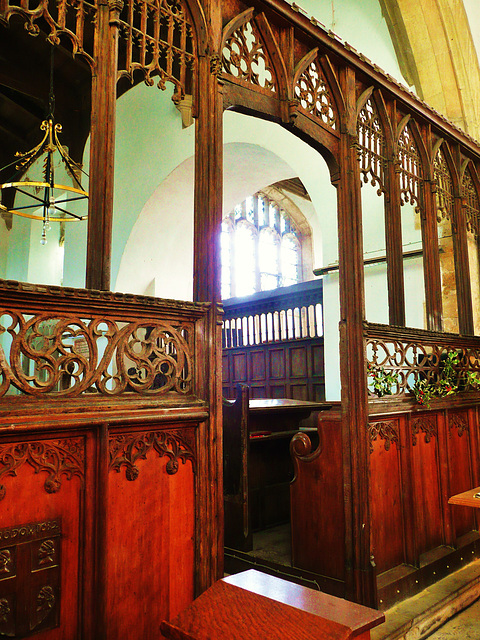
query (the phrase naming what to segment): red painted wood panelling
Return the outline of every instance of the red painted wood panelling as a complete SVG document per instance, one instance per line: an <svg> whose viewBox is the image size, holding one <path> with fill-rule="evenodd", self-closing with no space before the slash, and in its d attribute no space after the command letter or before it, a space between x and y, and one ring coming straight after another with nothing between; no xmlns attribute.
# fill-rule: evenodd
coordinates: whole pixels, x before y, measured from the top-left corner
<svg viewBox="0 0 480 640"><path fill-rule="evenodd" d="M411 421L412 435L412 454L414 474L414 484L417 548L419 554L433 549L443 543L443 510L441 504L441 494L437 448L438 444L437 423L437 415L430 413L413 417Z"/></svg>
<svg viewBox="0 0 480 640"><path fill-rule="evenodd" d="M397 445L398 439L398 421L383 421L379 423L371 423L370 429L381 429L381 425L390 425L391 434L397 439L393 442L388 433L386 438L379 435L371 442L372 453L370 459L370 495L372 539L372 554L379 574L404 562L403 519L403 507L400 472L399 453Z"/></svg>
<svg viewBox="0 0 480 640"><path fill-rule="evenodd" d="M86 459L90 452L90 446L86 446L87 437L77 436L73 438L65 437L61 439L25 441L18 444L16 459L20 460L19 451L25 452L24 461L15 468L15 475L3 476L0 483L5 487L5 495L0 503L1 515L0 528L5 528L56 520L61 520L60 559L60 625L56 628L37 633L35 639L62 640L79 637L79 629L88 628L90 622L82 612L82 583L84 579L91 580L91 576L84 567L84 553L90 552L91 530L85 528L92 525L90 512L90 521L84 517L88 506L85 492L93 490L92 477L85 475ZM51 492L51 485L46 484L55 468L60 470L67 450L75 451L75 456L67 461L73 472L70 480L68 473L58 473L52 478L58 491ZM44 453L38 456L37 442L42 444ZM1 444L2 453L11 445ZM28 456L27 449L33 454Z"/></svg>
<svg viewBox="0 0 480 640"><path fill-rule="evenodd" d="M191 461L179 462L178 471L172 475L167 472L169 457L161 456L152 448L145 455L145 459L138 459L135 464L138 469L138 477L131 481L127 480L125 468L121 467L118 473L111 470L108 476L107 583L107 609L115 612L115 616L110 616L107 637L111 640L125 638L157 639L161 621L175 615L189 604L194 594L194 522L195 518L194 475ZM185 434L184 430L175 433Z"/></svg>
<svg viewBox="0 0 480 640"><path fill-rule="evenodd" d="M341 580L345 579L345 524L342 473L343 460L341 423L340 419L325 419L319 421L320 447L311 459L294 458L295 472L296 476L291 486L292 562L294 566L329 577Z"/></svg>
<svg viewBox="0 0 480 640"><path fill-rule="evenodd" d="M466 491L474 486L471 463L471 452L468 413L464 411L447 412L448 430L447 440L449 464L449 497ZM474 513L472 509L467 507L456 506L450 508L453 515L455 537L458 537L474 529Z"/></svg>

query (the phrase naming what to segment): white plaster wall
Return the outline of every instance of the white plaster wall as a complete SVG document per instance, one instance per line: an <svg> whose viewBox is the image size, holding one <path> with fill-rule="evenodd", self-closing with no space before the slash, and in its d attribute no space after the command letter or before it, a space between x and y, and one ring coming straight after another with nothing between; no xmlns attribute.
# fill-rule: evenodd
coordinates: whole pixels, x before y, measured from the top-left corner
<svg viewBox="0 0 480 640"><path fill-rule="evenodd" d="M407 84L401 73L386 22L383 17L378 0L301 0L297 3L308 16L314 16L327 30L331 30L346 42L400 82L406 85ZM479 0L469 0L475 4Z"/></svg>

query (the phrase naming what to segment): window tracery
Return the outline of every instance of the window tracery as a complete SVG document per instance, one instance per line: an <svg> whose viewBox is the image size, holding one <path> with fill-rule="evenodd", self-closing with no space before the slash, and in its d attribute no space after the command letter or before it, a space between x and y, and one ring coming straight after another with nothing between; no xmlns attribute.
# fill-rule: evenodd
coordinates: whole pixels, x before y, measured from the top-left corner
<svg viewBox="0 0 480 640"><path fill-rule="evenodd" d="M278 205L274 200L259 192L238 205L233 210L222 222L221 242L222 282L222 298L239 297L253 294L258 291L266 291L282 286L287 286L301 282L301 238L296 226L287 212Z"/></svg>
<svg viewBox="0 0 480 640"><path fill-rule="evenodd" d="M337 119L334 104L330 94L327 82L317 61L313 61L307 68L299 78L295 87L295 95L299 101L302 108L312 115L316 117L332 129L336 129L336 123Z"/></svg>

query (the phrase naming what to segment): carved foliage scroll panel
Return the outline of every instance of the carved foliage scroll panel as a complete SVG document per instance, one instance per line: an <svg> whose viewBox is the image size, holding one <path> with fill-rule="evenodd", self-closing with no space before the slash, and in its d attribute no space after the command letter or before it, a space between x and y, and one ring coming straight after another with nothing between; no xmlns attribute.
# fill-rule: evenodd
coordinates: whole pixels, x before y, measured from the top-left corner
<svg viewBox="0 0 480 640"><path fill-rule="evenodd" d="M471 446L471 431L469 415L469 411L456 410L447 412L447 436L448 458L448 492L449 496L464 492L475 486L472 470L472 455L476 455ZM472 508L456 506L450 508L454 520L455 534L458 537L474 529L474 514Z"/></svg>
<svg viewBox="0 0 480 640"><path fill-rule="evenodd" d="M273 93L278 92L278 86L274 66L269 58L268 52L255 20L248 20L242 24L226 39L222 55L223 72L242 82Z"/></svg>
<svg viewBox="0 0 480 640"><path fill-rule="evenodd" d="M193 600L194 577L195 523L195 488L193 467L190 460L179 464L177 472L172 474L167 469L169 457L152 447L137 458L135 464L139 471L128 479L122 467L117 474L112 466L108 478L108 516L107 547L109 551L107 566L107 610L117 612L108 629L108 638L112 640L121 637L141 637L147 640L158 638L158 629L162 620L174 616ZM150 441L153 432L111 433L110 446L111 460L118 457L118 438L125 439L124 456L129 456L129 447L135 442L138 451L139 440ZM194 439L194 427L167 430L175 438L180 449L193 452L190 442Z"/></svg>
<svg viewBox="0 0 480 640"><path fill-rule="evenodd" d="M52 626L48 638L54 640L61 640L67 637L76 637L80 624L87 624L87 616L79 617L81 594L80 584L83 576L87 579L91 568L84 560L83 553L87 539L86 522L83 518L87 505L86 483L90 481L85 476L87 452L92 445L90 438L77 437L61 439L21 442L0 445L0 473L4 473L1 482L4 486L4 496L1 502L3 532L0 546L4 547L5 531L9 530L7 546L12 558L15 540L29 541L30 547L27 553L23 547L19 550L20 560L29 556L36 561L30 580L24 563L16 568L18 576L23 575L14 598L29 601L30 611L28 619L29 633ZM40 567L48 567L50 571L38 572ZM4 616L9 604L3 603ZM6 624L12 624L8 615ZM61 608L57 610L61 599ZM9 598L3 594L1 598ZM51 624L54 617L56 622Z"/></svg>
<svg viewBox="0 0 480 640"><path fill-rule="evenodd" d="M29 315L5 308L0 310L0 330L2 334L0 345L0 396L18 392L29 395L77 396L85 392L111 396L128 392L151 395L177 394L184 396L193 393L193 361L194 357L193 334L193 323L185 322L172 323L156 320L118 321L106 318L59 315L55 316L45 313Z"/></svg>
<svg viewBox="0 0 480 640"><path fill-rule="evenodd" d="M404 539L403 504L400 459L400 419L383 419L378 421L372 420L369 425L370 451L370 496L372 531L372 544L371 551L379 574L404 562Z"/></svg>
<svg viewBox="0 0 480 640"><path fill-rule="evenodd" d="M412 416L410 423L414 480L414 501L415 507L417 547L419 554L432 549L443 543L443 520L442 497L440 486L440 472L438 454L438 419L436 413L425 413Z"/></svg>
<svg viewBox="0 0 480 640"><path fill-rule="evenodd" d="M154 77L158 77L158 87L164 90L167 81L172 82L176 88L172 99L176 102L180 101L186 93L191 94L195 69L195 36L193 26L185 3L181 0L127 0L123 6L119 21L119 47L118 78L124 77L133 83L138 73L147 85L154 85Z"/></svg>

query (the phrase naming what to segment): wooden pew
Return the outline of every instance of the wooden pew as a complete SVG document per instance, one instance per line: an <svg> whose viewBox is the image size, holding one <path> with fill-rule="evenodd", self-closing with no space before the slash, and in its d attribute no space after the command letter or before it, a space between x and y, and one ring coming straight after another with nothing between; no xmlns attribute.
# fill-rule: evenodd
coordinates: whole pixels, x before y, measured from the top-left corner
<svg viewBox="0 0 480 640"><path fill-rule="evenodd" d="M247 385L238 385L236 400L223 399L223 449L224 491L224 515L225 525L224 542L225 546L243 551L250 551L253 547L253 541L250 517L248 482L248 456L249 442L248 423L249 389Z"/></svg>
<svg viewBox="0 0 480 640"><path fill-rule="evenodd" d="M162 623L161 630L166 640L236 640L240 638L257 640L370 640L370 629L384 622L383 613L251 569L218 581L172 621Z"/></svg>

